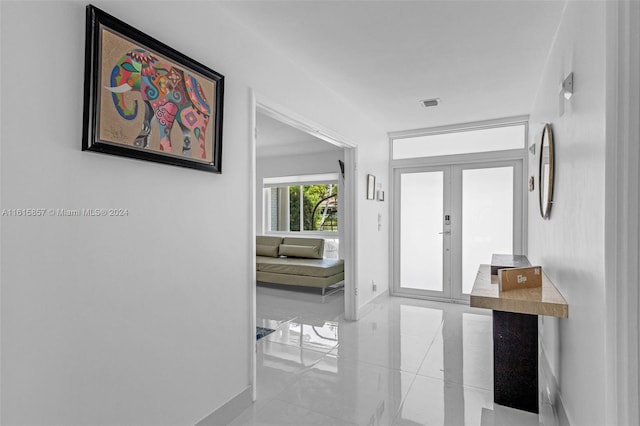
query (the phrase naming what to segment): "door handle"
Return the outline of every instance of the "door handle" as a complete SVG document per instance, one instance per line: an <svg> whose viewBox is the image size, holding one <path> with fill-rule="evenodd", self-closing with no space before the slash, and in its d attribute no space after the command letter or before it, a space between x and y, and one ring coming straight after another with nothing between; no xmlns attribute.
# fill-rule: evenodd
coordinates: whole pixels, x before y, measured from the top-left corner
<svg viewBox="0 0 640 426"><path fill-rule="evenodd" d="M451 231L442 231L444 232L439 232L439 234L451 234Z"/></svg>

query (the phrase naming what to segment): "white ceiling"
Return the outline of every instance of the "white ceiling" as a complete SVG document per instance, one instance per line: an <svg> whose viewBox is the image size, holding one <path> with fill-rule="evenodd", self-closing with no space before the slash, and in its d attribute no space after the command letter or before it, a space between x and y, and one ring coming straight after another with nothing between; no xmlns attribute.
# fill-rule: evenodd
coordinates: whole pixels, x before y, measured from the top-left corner
<svg viewBox="0 0 640 426"><path fill-rule="evenodd" d="M528 114L534 101L541 73L566 1L475 1L234 1L221 4L229 13L273 46L359 108L387 131L397 131ZM441 98L441 107L423 108L418 100L435 97Z"/></svg>
<svg viewBox="0 0 640 426"><path fill-rule="evenodd" d="M259 112L257 113L257 124L258 132L256 154L258 158L281 156L294 155L316 154L329 151L339 150L341 149L329 143L315 137L310 134L294 128L284 123Z"/></svg>

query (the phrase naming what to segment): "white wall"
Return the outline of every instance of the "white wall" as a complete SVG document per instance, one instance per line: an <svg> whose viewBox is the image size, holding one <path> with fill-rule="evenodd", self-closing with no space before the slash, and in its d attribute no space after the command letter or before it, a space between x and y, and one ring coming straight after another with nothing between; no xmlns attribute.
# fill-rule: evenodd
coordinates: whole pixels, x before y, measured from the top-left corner
<svg viewBox="0 0 640 426"><path fill-rule="evenodd" d="M359 161L357 165L360 185L358 193L359 200L358 211L358 246L360 252L358 258L358 280L359 284L358 293L359 306L364 306L376 297L389 289L389 219L390 215L389 196L390 190L388 140L381 144L376 144L359 150ZM382 183L382 188L385 192L385 201L366 200L366 174L375 174L377 183ZM376 293L372 289L372 280L375 280L377 287ZM378 228L378 214L382 220L382 226Z"/></svg>
<svg viewBox="0 0 640 426"><path fill-rule="evenodd" d="M1 2L2 175L1 208L127 208L130 215L121 218L3 217L0 225L1 237L2 424L193 424L244 390L250 383L250 352L253 340L249 316L251 267L250 162L251 88L286 107L360 144L359 172L362 183L367 172L386 178L386 135L351 105L223 13L215 3L159 2L95 2L97 6L226 76L223 158L223 175L215 175L181 168L81 151L85 2ZM386 204L361 201L359 208L359 269L362 283L374 275L386 277L387 249L386 232L377 233L377 209L386 210ZM178 23L189 21L188 32Z"/></svg>
<svg viewBox="0 0 640 426"><path fill-rule="evenodd" d="M260 235L264 234L263 225L263 219L264 217L262 209L263 203L263 179L269 177L273 177L294 176L312 174L335 173L339 170L338 160L344 161L344 153L341 149L316 154L263 157L257 158L256 163L256 233Z"/></svg>
<svg viewBox="0 0 640 426"><path fill-rule="evenodd" d="M552 122L554 131L556 162L556 175L554 199L550 221L542 221L539 212L537 190L529 193L529 258L535 264L541 264L569 303L569 319L543 318L541 330L543 349L559 385L561 399L571 425L605 425L605 276L604 272L605 130L605 52L605 2L568 2L542 77L537 96L530 117L530 144L535 142L539 153L539 140L544 122ZM565 105L564 115L560 115L559 98L560 81L572 70L575 75L575 95ZM537 175L537 156L528 163L531 173Z"/></svg>

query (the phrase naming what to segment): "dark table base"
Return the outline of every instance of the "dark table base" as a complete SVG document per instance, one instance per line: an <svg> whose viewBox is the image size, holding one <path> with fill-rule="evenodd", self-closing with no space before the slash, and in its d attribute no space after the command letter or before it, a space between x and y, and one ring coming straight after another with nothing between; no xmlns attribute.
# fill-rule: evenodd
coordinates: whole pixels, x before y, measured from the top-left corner
<svg viewBox="0 0 640 426"><path fill-rule="evenodd" d="M538 316L534 315L497 311L493 311L494 393L494 402L498 404L534 413L539 413L538 396Z"/></svg>

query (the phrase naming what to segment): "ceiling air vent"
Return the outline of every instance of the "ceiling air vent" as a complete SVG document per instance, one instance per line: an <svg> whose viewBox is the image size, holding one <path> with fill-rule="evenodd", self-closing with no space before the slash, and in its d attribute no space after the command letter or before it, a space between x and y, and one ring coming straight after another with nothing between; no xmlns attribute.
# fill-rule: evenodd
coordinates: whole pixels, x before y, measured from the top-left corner
<svg viewBox="0 0 640 426"><path fill-rule="evenodd" d="M433 99L428 99L419 101L422 106L425 107L431 107L438 106L440 103L440 98L435 98Z"/></svg>

